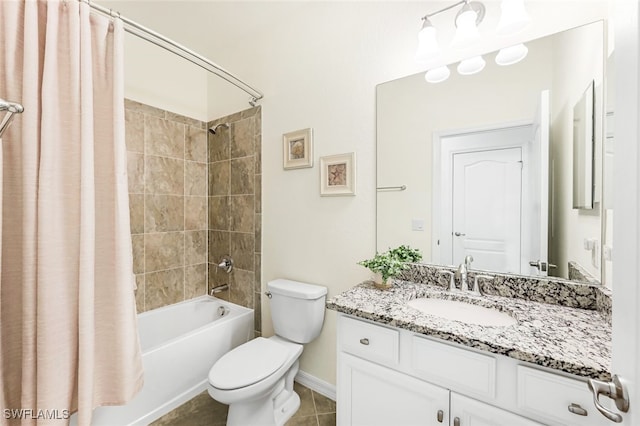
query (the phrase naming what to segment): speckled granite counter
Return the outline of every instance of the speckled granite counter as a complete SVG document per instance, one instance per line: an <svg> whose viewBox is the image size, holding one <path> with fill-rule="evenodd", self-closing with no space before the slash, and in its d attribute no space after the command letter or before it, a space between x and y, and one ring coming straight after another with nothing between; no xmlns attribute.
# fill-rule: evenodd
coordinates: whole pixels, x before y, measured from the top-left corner
<svg viewBox="0 0 640 426"><path fill-rule="evenodd" d="M378 290L369 282L363 283L327 301L327 308L340 312L474 348L487 351L577 375L604 380L610 380L611 345L611 326L604 314L598 311L537 302L518 298L491 295L473 296L468 293L450 292L438 286L396 280L390 290ZM417 297L430 297L464 301L506 312L519 321L517 325L505 327L488 327L447 320L426 314L407 306L406 302Z"/></svg>

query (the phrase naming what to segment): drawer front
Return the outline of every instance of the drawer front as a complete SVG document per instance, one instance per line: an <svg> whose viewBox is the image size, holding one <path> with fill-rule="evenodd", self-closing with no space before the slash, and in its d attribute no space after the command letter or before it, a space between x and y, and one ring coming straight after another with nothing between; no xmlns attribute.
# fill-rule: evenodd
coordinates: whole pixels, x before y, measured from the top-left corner
<svg viewBox="0 0 640 426"><path fill-rule="evenodd" d="M517 404L519 409L526 413L537 417L553 424L570 425L604 425L611 424L595 408L592 395L584 381L574 379L523 366L517 366ZM570 404L576 404L586 411L586 416L575 414L569 411Z"/></svg>
<svg viewBox="0 0 640 426"><path fill-rule="evenodd" d="M399 361L399 332L400 331L372 324L341 315L338 320L339 338L339 350L347 352L363 358L382 363L397 365Z"/></svg>
<svg viewBox="0 0 640 426"><path fill-rule="evenodd" d="M417 336L412 336L412 348L411 367L416 375L436 384L442 385L457 392L466 393L491 399L495 399L496 377L496 359L490 355L486 355L453 346L445 343L437 342Z"/></svg>

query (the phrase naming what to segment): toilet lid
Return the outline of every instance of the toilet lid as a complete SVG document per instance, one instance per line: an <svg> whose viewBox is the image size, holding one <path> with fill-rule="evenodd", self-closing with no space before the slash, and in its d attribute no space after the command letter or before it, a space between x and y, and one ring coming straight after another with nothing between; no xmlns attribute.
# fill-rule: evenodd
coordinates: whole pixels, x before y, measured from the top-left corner
<svg viewBox="0 0 640 426"><path fill-rule="evenodd" d="M217 389L230 390L245 387L258 382L272 374L286 362L288 352L287 347L265 338L259 337L237 347L220 358L212 367L209 374L209 383Z"/></svg>

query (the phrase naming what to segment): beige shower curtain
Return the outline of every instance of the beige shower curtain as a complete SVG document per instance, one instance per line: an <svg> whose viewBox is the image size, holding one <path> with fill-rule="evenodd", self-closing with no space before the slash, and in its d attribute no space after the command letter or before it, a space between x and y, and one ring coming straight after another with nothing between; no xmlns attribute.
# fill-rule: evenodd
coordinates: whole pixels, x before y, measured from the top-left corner
<svg viewBox="0 0 640 426"><path fill-rule="evenodd" d="M91 15L89 6L74 0L0 0L0 97L23 104L25 110L3 136L0 302L0 420L4 424L65 424L68 411L78 410L79 425L89 425L93 407L103 405L124 404L142 387L142 370L136 320L126 176L126 149L124 143L123 40L122 21Z"/></svg>

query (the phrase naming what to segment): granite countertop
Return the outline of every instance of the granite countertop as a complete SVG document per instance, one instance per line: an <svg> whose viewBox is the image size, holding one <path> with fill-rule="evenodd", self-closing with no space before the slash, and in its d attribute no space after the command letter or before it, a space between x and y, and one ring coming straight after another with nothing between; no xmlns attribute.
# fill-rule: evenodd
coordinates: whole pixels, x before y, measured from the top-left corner
<svg viewBox="0 0 640 426"><path fill-rule="evenodd" d="M470 347L502 355L584 377L610 381L611 345L611 325L605 316L596 310L581 309L514 298L491 295L474 296L469 293L451 292L438 286L395 280L392 288L387 290L376 289L371 282L365 282L329 299L325 305L329 309ZM502 327L473 325L429 315L408 306L406 302L417 297L429 297L463 301L507 312L518 321L517 325Z"/></svg>

